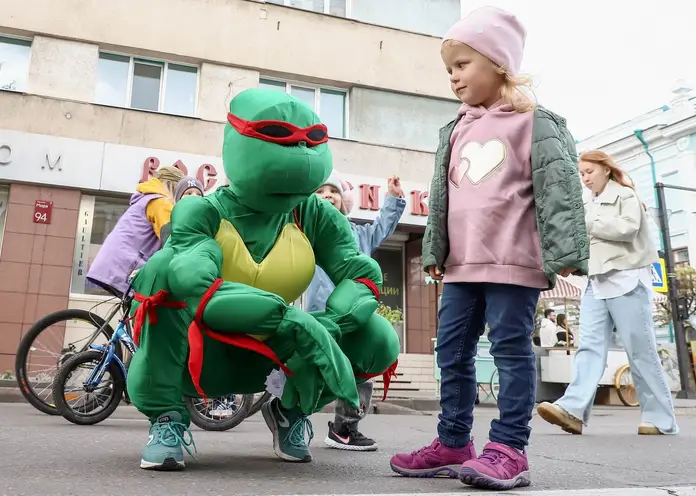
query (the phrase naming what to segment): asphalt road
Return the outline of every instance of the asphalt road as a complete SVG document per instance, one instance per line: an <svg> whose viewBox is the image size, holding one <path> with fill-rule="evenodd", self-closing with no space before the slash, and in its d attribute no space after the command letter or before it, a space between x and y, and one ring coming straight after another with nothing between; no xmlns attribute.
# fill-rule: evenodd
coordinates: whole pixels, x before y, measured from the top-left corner
<svg viewBox="0 0 696 496"><path fill-rule="evenodd" d="M140 451L147 439L147 424L133 408L122 407L108 420L96 426L75 426L60 417L45 416L24 404L0 404L0 494L7 495L182 495L244 495L443 493L472 494L460 482L446 479L428 480L408 479L393 475L389 467L389 458L394 452L415 449L433 440L437 419L436 415L371 415L364 421L363 432L380 440L380 450L373 453L353 453L330 450L323 446L329 415L321 414L313 417L315 436L312 446L315 460L310 464L290 464L277 459L272 452L270 435L260 414L247 420L235 429L225 433L206 432L192 427L199 453L197 460L187 460L187 471L175 473L156 473L138 469ZM591 425L581 437L564 434L535 417L530 455L533 485L529 490L594 489L571 494L610 494L643 495L635 488L683 486L678 492L649 491L644 494L696 494L689 486L696 486L695 453L696 414L691 408L678 415L682 433L678 436L642 437L635 434L638 422L638 410L616 409L597 409ZM497 413L497 409L479 408L474 435L479 448L486 441L489 420ZM634 488L626 492L604 492L600 488Z"/></svg>

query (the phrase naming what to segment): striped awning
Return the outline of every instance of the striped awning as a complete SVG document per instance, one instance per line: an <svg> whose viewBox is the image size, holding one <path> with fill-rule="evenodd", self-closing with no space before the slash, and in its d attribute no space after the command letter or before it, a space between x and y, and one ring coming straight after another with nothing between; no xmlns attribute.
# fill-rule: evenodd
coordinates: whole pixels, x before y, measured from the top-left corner
<svg viewBox="0 0 696 496"><path fill-rule="evenodd" d="M552 290L542 292L539 298L546 299L561 299L580 300L582 278L575 276L570 276L566 279L558 275L556 285Z"/></svg>

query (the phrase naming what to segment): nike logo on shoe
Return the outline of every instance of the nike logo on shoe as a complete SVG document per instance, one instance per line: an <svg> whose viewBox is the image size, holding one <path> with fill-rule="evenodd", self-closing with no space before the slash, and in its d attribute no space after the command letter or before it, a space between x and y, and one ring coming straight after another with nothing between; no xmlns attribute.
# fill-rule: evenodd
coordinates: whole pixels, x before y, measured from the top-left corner
<svg viewBox="0 0 696 496"><path fill-rule="evenodd" d="M334 432L334 434L338 440L339 440L345 444L349 444L350 442L350 436L345 437L345 438L341 436Z"/></svg>
<svg viewBox="0 0 696 496"><path fill-rule="evenodd" d="M278 425L284 428L288 428L290 425L289 421L282 413L280 409L280 408L276 407L276 410L278 418Z"/></svg>

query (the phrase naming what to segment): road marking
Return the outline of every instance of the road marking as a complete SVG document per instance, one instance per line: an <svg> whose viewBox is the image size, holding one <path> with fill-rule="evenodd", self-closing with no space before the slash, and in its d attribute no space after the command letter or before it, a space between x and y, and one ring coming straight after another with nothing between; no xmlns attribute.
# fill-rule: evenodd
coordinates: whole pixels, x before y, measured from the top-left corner
<svg viewBox="0 0 696 496"><path fill-rule="evenodd" d="M591 489L549 490L540 491L516 490L497 492L486 492L485 494L495 495L516 496L696 496L696 486L683 486L681 487L637 488ZM345 494L339 496L480 496L485 493L476 490L466 491L467 487L462 485L464 491L460 491L448 493L444 492L436 493L423 493L419 492L409 493L373 494ZM307 495L305 496L335 496L339 493L332 493L331 495L327 494ZM279 496L292 496L290 495L276 495Z"/></svg>

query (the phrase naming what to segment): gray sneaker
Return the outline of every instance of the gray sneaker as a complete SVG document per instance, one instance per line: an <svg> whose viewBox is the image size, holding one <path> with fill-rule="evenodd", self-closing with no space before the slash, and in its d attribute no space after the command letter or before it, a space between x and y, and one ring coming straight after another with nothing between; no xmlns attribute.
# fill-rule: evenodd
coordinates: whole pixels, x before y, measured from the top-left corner
<svg viewBox="0 0 696 496"><path fill-rule="evenodd" d="M273 435L274 452L280 458L286 461L297 462L312 462L312 456L309 448L309 444L313 438L313 430L311 422L307 416L297 411L286 411L280 408L280 401L277 397L262 405L262 413L265 421Z"/></svg>

